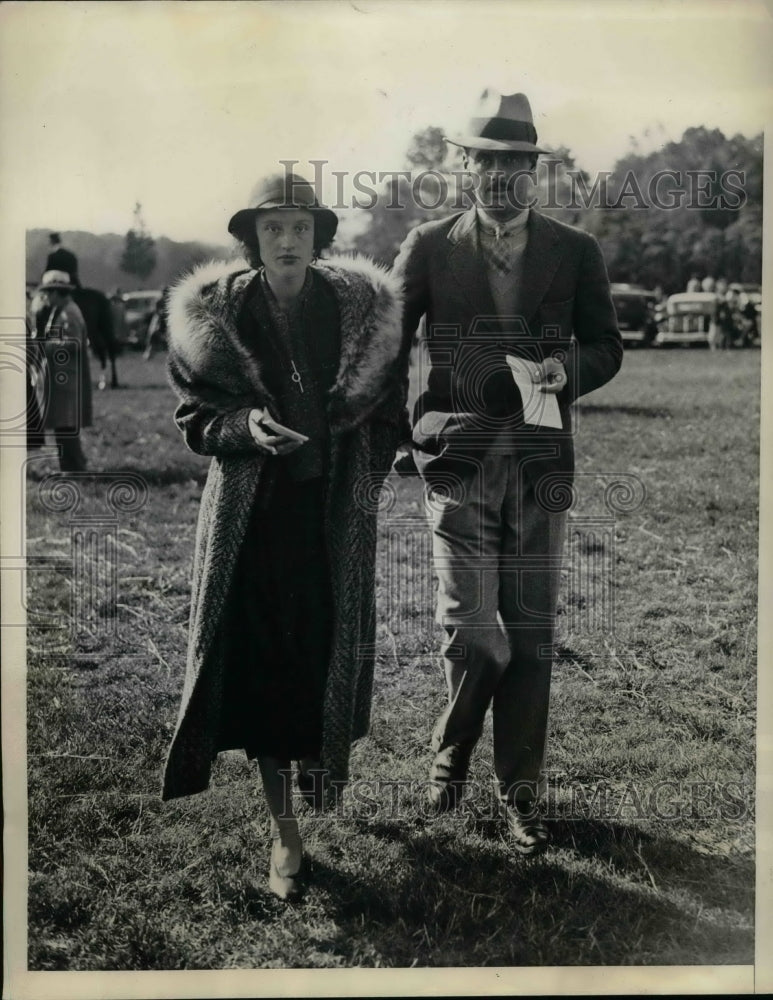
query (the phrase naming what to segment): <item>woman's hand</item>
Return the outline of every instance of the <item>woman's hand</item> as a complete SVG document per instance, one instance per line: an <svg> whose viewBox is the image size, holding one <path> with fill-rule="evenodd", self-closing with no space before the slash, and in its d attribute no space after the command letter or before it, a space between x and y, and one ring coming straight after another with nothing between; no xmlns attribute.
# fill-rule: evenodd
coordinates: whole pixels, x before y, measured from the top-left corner
<svg viewBox="0 0 773 1000"><path fill-rule="evenodd" d="M251 434L258 445L273 455L283 455L288 454L300 447L303 442L295 440L266 429L261 425L261 421L270 415L263 409L254 409L250 412L248 423Z"/></svg>
<svg viewBox="0 0 773 1000"><path fill-rule="evenodd" d="M402 444L398 446L393 463L393 468L396 473L401 476L410 476L419 474L414 458L412 448L407 444Z"/></svg>

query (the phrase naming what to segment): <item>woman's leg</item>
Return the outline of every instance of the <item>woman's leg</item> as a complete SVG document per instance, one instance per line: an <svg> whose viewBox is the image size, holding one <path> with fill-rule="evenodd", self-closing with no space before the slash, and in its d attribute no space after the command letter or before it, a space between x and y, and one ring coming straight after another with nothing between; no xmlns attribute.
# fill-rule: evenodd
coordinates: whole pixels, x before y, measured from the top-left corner
<svg viewBox="0 0 773 1000"><path fill-rule="evenodd" d="M305 756L298 761L299 767L303 774L313 774L322 771L321 763L318 757Z"/></svg>
<svg viewBox="0 0 773 1000"><path fill-rule="evenodd" d="M272 861L281 877L292 877L300 871L302 857L302 845L297 820L293 811L290 761L272 757L260 756L258 762L271 818L272 852Z"/></svg>
<svg viewBox="0 0 773 1000"><path fill-rule="evenodd" d="M327 771L323 767L318 757L306 756L298 760L298 788L307 804L317 811L323 811L325 807L325 792Z"/></svg>

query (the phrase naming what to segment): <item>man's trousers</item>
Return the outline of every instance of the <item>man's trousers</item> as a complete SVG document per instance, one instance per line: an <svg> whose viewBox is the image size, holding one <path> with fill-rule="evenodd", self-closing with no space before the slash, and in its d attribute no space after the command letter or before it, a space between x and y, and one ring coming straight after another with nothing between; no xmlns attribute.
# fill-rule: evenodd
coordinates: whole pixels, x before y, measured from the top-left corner
<svg viewBox="0 0 773 1000"><path fill-rule="evenodd" d="M479 738L487 708L492 705L495 772L502 798L510 801L537 798L544 790L544 764L556 606L567 514L540 508L521 461L515 454L490 453L470 460L469 474L462 476L463 490L452 490L448 497L428 488L427 497L432 522L434 567L439 580L437 619L446 632L442 650L450 704L435 726L432 745L436 752L453 743L475 742Z"/></svg>

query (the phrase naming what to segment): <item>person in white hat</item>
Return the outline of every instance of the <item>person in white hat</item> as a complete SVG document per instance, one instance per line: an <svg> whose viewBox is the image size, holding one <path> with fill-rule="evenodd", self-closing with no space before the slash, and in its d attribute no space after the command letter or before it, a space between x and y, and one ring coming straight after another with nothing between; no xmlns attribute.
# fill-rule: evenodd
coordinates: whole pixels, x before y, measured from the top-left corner
<svg viewBox="0 0 773 1000"><path fill-rule="evenodd" d="M621 367L622 345L601 250L593 236L544 216L532 205L533 179L540 148L527 96L485 91L466 134L450 140L464 149L464 164L474 182L476 204L465 212L417 226L404 241L394 267L406 290L405 335L410 336L425 316L427 364L423 366L413 422L413 457L428 491L438 589L437 616L446 633L442 648L449 703L435 725L432 743L435 755L430 772L430 802L437 811L454 809L463 793L469 762L489 707L493 713L494 765L502 807L515 849L529 855L545 848L549 831L540 815L557 590L574 463L569 407L574 399L606 383ZM534 381L517 386L513 371L527 372ZM559 404L551 416L548 396Z"/></svg>
<svg viewBox="0 0 773 1000"><path fill-rule="evenodd" d="M44 299L50 310L41 330L33 330L32 338L42 344L43 352L39 365L36 389L41 421L28 438L31 448L42 444L44 430L53 429L59 452L59 464L62 472L85 472L87 466L80 439L80 430L92 423L92 403L87 330L81 311L71 298L73 285L67 271L49 270L43 274L38 290L39 296Z"/></svg>

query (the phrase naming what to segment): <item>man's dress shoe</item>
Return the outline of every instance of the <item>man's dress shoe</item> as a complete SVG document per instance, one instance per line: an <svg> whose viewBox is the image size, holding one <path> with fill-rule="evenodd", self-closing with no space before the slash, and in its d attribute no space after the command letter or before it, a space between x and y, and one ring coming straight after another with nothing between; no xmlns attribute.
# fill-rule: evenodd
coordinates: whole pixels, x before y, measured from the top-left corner
<svg viewBox="0 0 773 1000"><path fill-rule="evenodd" d="M524 855L534 855L544 851L548 844L550 839L549 829L539 813L537 804L533 799L523 802L507 803L505 807L505 818L512 845L518 852Z"/></svg>
<svg viewBox="0 0 773 1000"><path fill-rule="evenodd" d="M429 801L435 812L444 812L454 809L462 796L474 743L449 744L439 751L434 758L430 771Z"/></svg>

